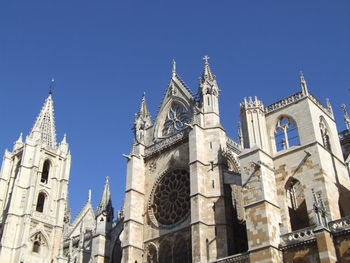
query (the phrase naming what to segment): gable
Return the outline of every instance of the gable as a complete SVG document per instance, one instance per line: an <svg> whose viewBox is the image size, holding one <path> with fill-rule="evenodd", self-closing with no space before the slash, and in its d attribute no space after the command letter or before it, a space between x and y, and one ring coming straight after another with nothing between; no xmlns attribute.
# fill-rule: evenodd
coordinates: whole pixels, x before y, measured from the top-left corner
<svg viewBox="0 0 350 263"><path fill-rule="evenodd" d="M185 128L186 124L190 124L193 114L194 96L191 91L187 88L182 80L175 74L172 78L165 93L154 124L153 136L153 140L162 139L168 137L176 132ZM167 125L169 127L163 127Z"/></svg>

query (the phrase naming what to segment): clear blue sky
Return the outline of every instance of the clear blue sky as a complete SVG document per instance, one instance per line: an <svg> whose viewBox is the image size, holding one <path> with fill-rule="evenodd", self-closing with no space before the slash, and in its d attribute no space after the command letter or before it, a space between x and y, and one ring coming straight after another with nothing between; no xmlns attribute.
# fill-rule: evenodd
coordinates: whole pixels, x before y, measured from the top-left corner
<svg viewBox="0 0 350 263"><path fill-rule="evenodd" d="M106 176L110 176L111 188L115 210L119 209L124 195L126 168L126 161L121 155L131 150L133 117L139 106L142 93L146 90L149 107L154 118L171 75L171 59L176 58L178 73L192 90L196 92L203 65L202 57L209 54L212 69L216 75L221 91L220 103L222 122L231 137L236 137L236 124L239 119L239 104L245 96L258 96L266 105L299 91L298 71L303 70L310 90L323 103L326 97L330 97L340 130L344 129L340 103L348 104L350 83L350 1L299 0L289 1L272 0L256 1L205 1L84 1L0 1L0 100L1 110L0 153L7 148L12 149L12 144L21 131L28 134L47 94L50 78L55 77L54 98L57 130L59 142L66 131L72 155L72 165L70 179L70 205L75 216L87 199L88 188L93 188L93 204L98 205Z"/></svg>

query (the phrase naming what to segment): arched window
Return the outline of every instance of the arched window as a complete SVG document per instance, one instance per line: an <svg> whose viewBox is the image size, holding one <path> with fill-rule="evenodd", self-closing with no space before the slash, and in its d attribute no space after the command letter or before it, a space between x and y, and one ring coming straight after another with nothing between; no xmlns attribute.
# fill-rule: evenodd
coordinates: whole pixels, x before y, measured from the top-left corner
<svg viewBox="0 0 350 263"><path fill-rule="evenodd" d="M40 243L37 241L36 240L33 244L33 252L38 253L40 252Z"/></svg>
<svg viewBox="0 0 350 263"><path fill-rule="evenodd" d="M328 151L331 151L330 137L328 129L325 121L323 117L321 117L320 120L320 129L323 145Z"/></svg>
<svg viewBox="0 0 350 263"><path fill-rule="evenodd" d="M295 145L299 145L300 144L299 139L297 128L295 121L291 118L284 116L282 116L278 121L275 128L275 134L276 150L279 151L287 149Z"/></svg>
<svg viewBox="0 0 350 263"><path fill-rule="evenodd" d="M46 160L43 165L43 167L41 177L41 182L43 183L47 183L48 181L49 174L50 168L50 161L48 160Z"/></svg>
<svg viewBox="0 0 350 263"><path fill-rule="evenodd" d="M42 193L39 193L37 201L36 210L38 212L43 212L44 210L45 201L46 197L44 193L40 192Z"/></svg>
<svg viewBox="0 0 350 263"><path fill-rule="evenodd" d="M293 179L286 183L286 195L289 215L291 226L292 231L308 227L309 225L309 221L306 204L303 187L299 181L295 179Z"/></svg>
<svg viewBox="0 0 350 263"><path fill-rule="evenodd" d="M32 252L36 253L40 253L41 246L43 242L42 234L38 233L34 235L32 239L33 243Z"/></svg>
<svg viewBox="0 0 350 263"><path fill-rule="evenodd" d="M148 247L147 256L147 263L156 263L158 262L157 257L157 252L156 247L152 244L151 243Z"/></svg>

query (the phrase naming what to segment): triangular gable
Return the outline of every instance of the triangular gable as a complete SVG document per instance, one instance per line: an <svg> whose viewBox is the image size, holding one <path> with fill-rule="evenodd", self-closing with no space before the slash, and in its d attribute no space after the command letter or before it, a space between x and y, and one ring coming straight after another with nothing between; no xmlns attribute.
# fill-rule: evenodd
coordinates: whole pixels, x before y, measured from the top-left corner
<svg viewBox="0 0 350 263"><path fill-rule="evenodd" d="M87 202L76 218L74 220L70 227L69 231L68 232L68 237L72 237L76 236L80 234L81 225L83 224L85 231L86 229L90 230L94 230L96 226L95 215L92 206L90 202Z"/></svg>
<svg viewBox="0 0 350 263"><path fill-rule="evenodd" d="M190 89L189 89L177 74L175 73L172 77L169 84L161 103L154 124L154 138L158 137L157 135L159 127L165 116L168 112L169 106L173 101L177 101L184 105L189 111L192 111L192 107L194 100L194 96Z"/></svg>

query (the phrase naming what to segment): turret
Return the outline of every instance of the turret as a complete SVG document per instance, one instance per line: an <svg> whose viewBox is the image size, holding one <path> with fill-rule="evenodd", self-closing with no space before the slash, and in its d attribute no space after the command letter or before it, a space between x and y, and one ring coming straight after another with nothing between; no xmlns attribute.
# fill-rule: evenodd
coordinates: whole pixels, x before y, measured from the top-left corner
<svg viewBox="0 0 350 263"><path fill-rule="evenodd" d="M244 98L244 102L240 104L241 115L241 119L243 135L243 143L244 148L251 148L256 146L266 151L268 150L268 146L267 137L268 139L266 128L266 123L263 103L255 97L254 101L250 96L249 99Z"/></svg>
<svg viewBox="0 0 350 263"><path fill-rule="evenodd" d="M200 99L200 105L201 109L205 116L205 122L206 126L216 126L220 123L219 106L218 100L219 94L219 88L217 84L215 75L211 71L208 60L210 59L207 55L203 58L205 62L204 69L202 75L200 78L199 91L198 91Z"/></svg>

